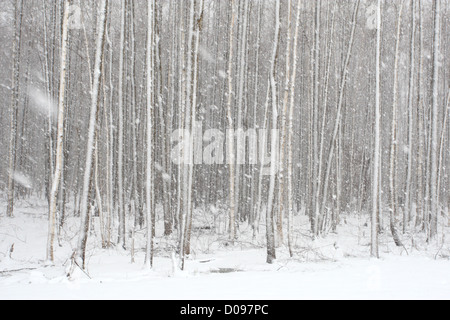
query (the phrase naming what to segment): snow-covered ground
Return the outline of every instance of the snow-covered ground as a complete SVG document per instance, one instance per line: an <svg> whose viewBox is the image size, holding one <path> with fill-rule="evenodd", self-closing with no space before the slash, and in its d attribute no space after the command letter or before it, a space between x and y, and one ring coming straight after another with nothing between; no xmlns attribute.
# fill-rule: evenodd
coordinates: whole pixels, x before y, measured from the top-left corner
<svg viewBox="0 0 450 320"><path fill-rule="evenodd" d="M130 251L116 248L105 250L98 248L98 234L94 229L88 251L88 275L78 271L76 279L68 280L64 272L77 239L78 219L69 220L56 255L57 259L54 266L44 264L47 235L46 204L21 202L18 206L15 219L7 219L0 204L0 299L234 299L450 299L450 246L442 235L437 243L426 246L418 234L414 242L412 235L405 236L404 240L409 256L404 249L395 248L387 233L381 237L381 260L370 259L367 235L369 231L365 219L354 216L344 220L337 235L331 234L326 238L311 242L307 236L307 223L301 219L297 222L304 227L296 230L296 256L291 259L284 248L278 249L278 261L273 265L265 264L264 234L252 243L250 232L247 241L238 242L233 246L227 245L226 235L219 236L202 229L193 239L193 253L186 265L186 272L173 271L170 248L171 239L158 240L154 268L150 273L143 269L144 254L138 232L135 263L131 263ZM246 239L246 229L241 227L241 238ZM449 235L448 228L443 227L442 233ZM10 257L10 249L13 244L15 248Z"/></svg>

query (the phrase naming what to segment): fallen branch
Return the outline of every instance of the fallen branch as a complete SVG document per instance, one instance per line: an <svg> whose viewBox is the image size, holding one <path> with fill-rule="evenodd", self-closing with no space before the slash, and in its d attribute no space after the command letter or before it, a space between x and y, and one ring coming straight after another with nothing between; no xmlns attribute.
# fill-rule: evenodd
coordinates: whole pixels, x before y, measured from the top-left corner
<svg viewBox="0 0 450 320"><path fill-rule="evenodd" d="M23 269L8 270L0 271L0 272L1 275L5 274L18 272L25 271L30 271L38 269L36 268L21 268Z"/></svg>

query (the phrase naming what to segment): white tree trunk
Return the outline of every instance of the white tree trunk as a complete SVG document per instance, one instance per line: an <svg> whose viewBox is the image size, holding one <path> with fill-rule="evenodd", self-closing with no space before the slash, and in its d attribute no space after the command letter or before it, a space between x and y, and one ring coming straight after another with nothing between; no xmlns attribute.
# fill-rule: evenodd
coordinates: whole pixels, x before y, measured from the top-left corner
<svg viewBox="0 0 450 320"><path fill-rule="evenodd" d="M278 122L278 109L277 86L275 76L277 61L279 47L280 29L280 0L276 0L275 5L276 6L274 47L273 48L271 64L270 84L272 93L271 95L272 99L272 130L271 149L270 183L269 188L268 203L266 215L266 227L267 249L267 263L271 264L275 262L276 257L274 221L275 213L275 189L278 166L278 135L274 133Z"/></svg>
<svg viewBox="0 0 450 320"><path fill-rule="evenodd" d="M146 185L146 202L147 238L145 264L148 269L152 268L153 260L153 200L152 193L154 192L153 183L154 176L153 171L153 154L152 150L153 146L153 115L154 111L153 100L154 89L153 78L153 64L154 58L153 54L154 38L154 28L155 4L153 0L149 0L148 3L148 15L147 19L148 24L147 39L147 59L146 63L147 69L147 151L146 149L147 157L146 168L147 172Z"/></svg>
<svg viewBox="0 0 450 320"><path fill-rule="evenodd" d="M403 8L403 0L398 15L396 46L394 68L394 86L392 114L391 139L390 164L390 173L389 177L390 187L390 228L395 244L399 247L403 245L399 237L396 225L397 207L397 150L398 146L397 135L397 125L398 93L398 75L399 53L399 49L401 32L401 28Z"/></svg>
<svg viewBox="0 0 450 320"><path fill-rule="evenodd" d="M81 199L81 206L80 210L81 218L81 228L76 255L77 263L81 262L83 265L77 265L81 268L85 268L85 258L89 227L90 223L90 193L92 184L93 154L94 154L98 107L102 65L103 58L102 60L105 38L107 8L107 0L102 0L100 6L98 18L95 60L93 82L93 90L91 96L91 104L87 146L83 183L83 189Z"/></svg>
<svg viewBox="0 0 450 320"><path fill-rule="evenodd" d="M320 163L319 164L318 137L318 132L319 128L318 121L320 112L319 108L320 86L320 77L319 73L320 69L320 47L321 29L320 31L321 23L321 0L317 0L315 3L315 14L314 45L314 56L312 64L313 68L313 98L312 121L312 156L311 154L312 162L312 185L313 183L311 200L312 208L312 235L314 239L318 234L318 224L320 209L315 207L316 201L316 196L318 192L320 178L318 174Z"/></svg>
<svg viewBox="0 0 450 320"><path fill-rule="evenodd" d="M378 224L379 210L382 209L378 206L380 179L380 163L381 131L381 126L380 122L381 118L381 89L380 85L381 67L381 30L381 21L382 17L381 12L381 6L382 0L378 0L377 13L377 35L376 58L376 94L375 117L375 144L373 158L373 168L372 191L372 204L371 227L371 256L375 258L379 258L378 235Z"/></svg>
<svg viewBox="0 0 450 320"><path fill-rule="evenodd" d="M124 86L123 82L124 72L124 61L125 39L126 0L121 0L121 22L120 43L119 48L120 52L119 63L118 105L119 120L118 131L118 157L117 168L118 190L119 223L119 245L121 242L124 249L126 246L126 231L124 199L124 189L123 178L124 180L123 171L124 165L123 161L124 157L123 151L124 145L124 118L123 99Z"/></svg>
<svg viewBox="0 0 450 320"><path fill-rule="evenodd" d="M331 51L333 47L334 20L334 16L336 9L334 6L332 21L331 34L329 44L328 56L326 76L325 83L325 92L323 100L323 114L321 130L320 137L318 169L317 182L317 188L315 196L314 194L315 200L315 207L314 205L316 211L315 216L317 220L320 215L322 210L326 209L320 207L320 197L322 185L323 167L324 148L325 142L326 121L328 114L328 87L329 83L330 71L331 60L332 56ZM317 229L316 232L320 234L321 229ZM324 201L328 200L324 196ZM336 1L335 6L338 5Z"/></svg>
<svg viewBox="0 0 450 320"><path fill-rule="evenodd" d="M234 136L230 134L227 138L228 151L227 149L228 162L230 173L230 177L229 181L230 189L229 191L230 201L229 232L230 240L234 241L236 237L236 218L235 179L235 155ZM234 131L232 103L233 99L233 61L234 39L234 30L236 15L235 0L231 0L232 15L230 24L229 39L228 84L227 111L227 115L228 131Z"/></svg>
<svg viewBox="0 0 450 320"><path fill-rule="evenodd" d="M279 208L277 216L277 241L278 247L282 245L284 239L283 230L283 219L285 207L285 185L286 181L285 176L285 167L284 160L285 162L286 141L288 133L287 121L288 113L288 104L290 91L291 71L290 72L291 64L291 40L292 18L291 20L292 15L291 11L292 1L288 0L288 18L286 55L285 84L282 110L281 123L281 137L279 153L279 164L280 168L279 183Z"/></svg>
<svg viewBox="0 0 450 320"><path fill-rule="evenodd" d="M430 188L431 214L430 237L433 238L437 236L439 210L437 182L438 182L438 171L439 135L438 131L439 107L439 69L440 61L439 63L440 55L440 34L441 0L434 0L433 2L435 7L434 30L434 44L433 67L432 109L431 130L431 165Z"/></svg>
<svg viewBox="0 0 450 320"><path fill-rule="evenodd" d="M237 103L237 130L244 129L243 127L244 91L244 85L247 66L247 57L246 53L247 45L247 28L248 22L249 0L243 0L244 2L243 22L242 23L241 38L239 62L239 87ZM237 140L237 160L235 176L235 213L238 218L240 218L240 182L242 178L241 175L241 165L245 162L243 158L245 151L245 140L241 141L243 135L238 135Z"/></svg>
<svg viewBox="0 0 450 320"><path fill-rule="evenodd" d="M318 217L319 212L325 210L326 202L328 198L328 191L329 183L333 161L334 153L335 155L336 142L341 124L341 122L344 105L345 90L347 82L348 74L348 69L350 62L352 54L356 28L357 24L358 13L360 5L360 0L357 0L355 4L354 9L352 21L352 29L349 41L347 55L344 63L344 67L341 79L341 83L339 89L339 98L337 108L337 113L329 152L328 156L327 165L323 186L323 192L322 199L321 210L316 212L316 216ZM316 227L316 233L318 230Z"/></svg>
<svg viewBox="0 0 450 320"><path fill-rule="evenodd" d="M289 118L288 143L288 232L287 236L288 240L288 245L290 256L293 257L293 241L292 237L293 233L294 204L294 169L293 165L294 157L293 149L294 135L294 117L295 97L295 93L297 73L298 51L298 42L300 26L300 17L302 6L302 0L298 0L297 5L296 24L295 29L293 49L293 63L292 74L290 84L290 95Z"/></svg>
<svg viewBox="0 0 450 320"><path fill-rule="evenodd" d="M412 13L411 32L410 62L410 75L408 99L408 151L407 170L405 203L403 224L403 233L406 233L407 225L411 218L411 189L412 171L413 159L412 155L413 145L413 121L414 123L413 114L414 88L415 70L415 43L416 15L416 1L411 0Z"/></svg>
<svg viewBox="0 0 450 320"><path fill-rule="evenodd" d="M63 33L61 55L60 80L59 94L58 113L57 147L56 152L56 163L55 170L53 177L52 187L50 196L49 227L47 253L47 260L54 262L54 245L56 234L57 206L57 197L63 168L62 166L64 142L64 131L65 109L66 76L68 43L68 35L69 31L68 27L69 11L68 9L71 3L71 0L67 0L64 2Z"/></svg>

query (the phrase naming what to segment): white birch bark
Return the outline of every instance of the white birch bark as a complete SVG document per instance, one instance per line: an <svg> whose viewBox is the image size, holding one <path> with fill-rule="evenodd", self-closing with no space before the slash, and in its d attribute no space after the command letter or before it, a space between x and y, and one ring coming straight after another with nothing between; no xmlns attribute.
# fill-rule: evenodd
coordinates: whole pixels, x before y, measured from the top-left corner
<svg viewBox="0 0 450 320"><path fill-rule="evenodd" d="M402 16L404 4L403 0L398 15L397 32L394 68L394 86L392 114L391 139L390 164L390 173L389 177L390 185L390 228L395 244L399 247L403 245L399 237L396 225L397 207L397 179L397 150L398 146L397 135L398 137L397 128L398 93L398 74L399 54L399 50L401 31Z"/></svg>
<svg viewBox="0 0 450 320"><path fill-rule="evenodd" d="M54 172L51 192L50 197L49 220L49 227L47 251L47 260L54 262L54 245L56 234L57 206L57 197L63 168L62 163L64 149L64 134L65 106L66 79L68 36L69 31L68 27L69 11L68 9L71 3L71 0L66 0L64 3L63 34L61 53L60 82L59 94L58 111L57 147L56 152L55 172Z"/></svg>
<svg viewBox="0 0 450 320"><path fill-rule="evenodd" d="M372 191L372 203L371 226L371 256L375 258L379 258L378 231L378 224L379 210L380 210L378 201L379 199L380 173L381 124L380 122L381 118L381 89L380 85L381 77L381 40L382 42L381 33L381 21L382 17L381 10L382 0L378 0L377 11L377 34L376 57L376 93L375 116L375 142L373 158L373 168Z"/></svg>
<svg viewBox="0 0 450 320"><path fill-rule="evenodd" d="M293 149L294 135L294 118L295 96L296 81L297 75L298 53L298 42L300 26L300 17L302 6L302 0L297 0L297 9L295 31L293 49L293 65L290 86L290 95L289 118L288 143L288 236L287 234L289 253L292 258L294 254L293 249L293 229L294 207L294 169L293 165L294 157Z"/></svg>
<svg viewBox="0 0 450 320"><path fill-rule="evenodd" d="M119 50L120 52L118 74L119 72L118 95L118 112L119 116L118 133L118 156L117 168L118 190L119 225L119 241L125 249L126 243L125 217L124 196L123 170L124 164L123 162L124 158L123 149L124 151L124 111L123 107L124 99L123 95L124 91L123 76L124 78L124 61L125 39L126 0L121 0L121 26Z"/></svg>
<svg viewBox="0 0 450 320"><path fill-rule="evenodd" d="M321 130L320 137L319 152L319 156L317 182L317 188L315 196L315 208L316 212L315 214L316 220L321 215L321 211L326 209L320 207L320 197L322 185L323 167L324 148L325 142L326 121L328 114L328 89L330 73L330 69L332 56L331 52L333 47L334 21L334 14L335 16L337 2L335 2L335 6L333 10L332 24L331 29L331 34L328 47L330 48L327 50L328 54L327 69L325 78L325 89L323 101L323 113ZM316 231L318 236L321 230L318 228ZM326 201L325 197L323 200Z"/></svg>
<svg viewBox="0 0 450 320"><path fill-rule="evenodd" d="M154 40L154 24L153 24L155 12L155 2L151 0L148 3L148 12L147 21L148 25L147 38L147 55L146 59L147 73L147 138L146 156L147 154L146 169L147 173L146 180L146 212L147 230L146 241L147 239L146 250L145 265L149 270L153 265L153 215L153 200L152 193L154 192L153 183L154 176L153 171L153 154L152 150L153 146L153 115L154 111L153 100L154 87L153 80L153 46L155 45Z"/></svg>
<svg viewBox="0 0 450 320"><path fill-rule="evenodd" d="M97 118L99 99L99 95L102 65L102 60L105 38L105 32L107 9L107 0L102 0L99 8L96 44L95 65L94 63L93 90L91 96L91 103L86 156L85 167L83 181L83 186L81 198L81 206L80 210L81 218L81 227L76 256L78 267L85 268L85 257L90 221L90 194L92 183L93 155L94 153ZM82 265L79 264L81 261Z"/></svg>
<svg viewBox="0 0 450 320"><path fill-rule="evenodd" d="M406 233L407 225L411 218L411 187L412 173L413 159L412 155L413 145L413 128L414 130L413 121L414 123L413 114L414 88L415 70L415 57L416 13L416 1L412 0L411 1L412 18L411 23L411 34L410 57L410 75L408 99L408 153L407 166L406 189L404 214L403 227L403 233Z"/></svg>
<svg viewBox="0 0 450 320"><path fill-rule="evenodd" d="M326 206L326 202L328 198L329 179L333 163L333 158L335 154L336 142L341 124L342 114L343 112L345 92L348 76L348 69L352 55L353 48L357 23L358 13L360 5L360 0L357 0L355 4L354 9L352 21L352 29L351 34L349 39L348 48L344 64L343 72L341 77L341 81L339 89L339 98L337 108L337 113L333 133L328 156L326 173L325 174L324 182L321 208L321 212L324 212ZM319 214L316 212L316 216Z"/></svg>
<svg viewBox="0 0 450 320"><path fill-rule="evenodd" d="M247 28L248 22L249 0L244 0L244 6L240 49L239 62L239 84L237 104L237 130L243 129L244 90L245 74L247 66L246 52L247 44ZM243 158L245 151L245 141L242 141L242 135L238 135L237 140L237 159L235 177L235 213L238 218L240 217L240 192L241 170L241 166L245 160Z"/></svg>
<svg viewBox="0 0 450 320"><path fill-rule="evenodd" d="M230 240L234 241L236 237L236 215L235 208L236 210L235 187L235 156L234 135L228 135L227 139L228 151L227 149L228 162L230 173L229 185L230 189L229 193L230 195L230 203L229 232ZM236 15L235 0L231 0L231 11L232 9L229 35L228 80L227 114L228 131L234 131L233 114L232 110L233 92L233 62L234 40L234 30Z"/></svg>
<svg viewBox="0 0 450 320"><path fill-rule="evenodd" d="M283 242L283 219L285 207L285 186L286 182L285 175L285 161L286 141L288 133L287 121L288 113L288 104L290 91L291 71L291 45L292 13L291 11L292 1L288 0L288 15L287 42L285 58L286 59L285 80L284 95L283 100L281 120L281 137L279 153L279 167L280 171L279 178L279 205L277 217L277 238L279 247Z"/></svg>
<svg viewBox="0 0 450 320"><path fill-rule="evenodd" d="M434 0L433 2L435 7L434 30L434 43L433 64L432 107L431 130L431 155L430 194L431 208L430 237L434 239L437 235L439 210L438 195L439 190L437 189L438 181L438 171L439 135L438 131L439 107L439 92L440 52L440 35L441 27L440 29L441 9L441 0Z"/></svg>
<svg viewBox="0 0 450 320"><path fill-rule="evenodd" d="M276 258L275 237L275 210L274 212L275 204L275 189L278 166L278 136L275 134L278 122L278 109L277 86L275 76L279 46L280 30L280 0L276 0L275 4L276 8L275 21L275 30L274 45L272 54L270 80L272 104L272 127L271 152L270 180L267 211L266 214L266 227L267 249L267 263L271 264L275 262Z"/></svg>

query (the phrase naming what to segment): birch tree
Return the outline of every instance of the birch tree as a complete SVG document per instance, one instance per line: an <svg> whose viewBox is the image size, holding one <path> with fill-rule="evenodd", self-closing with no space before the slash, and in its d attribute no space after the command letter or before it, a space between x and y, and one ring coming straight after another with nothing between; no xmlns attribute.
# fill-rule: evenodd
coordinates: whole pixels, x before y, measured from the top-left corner
<svg viewBox="0 0 450 320"><path fill-rule="evenodd" d="M56 151L55 173L53 175L52 187L50 197L49 220L49 229L47 255L47 260L54 262L54 245L56 233L57 207L57 199L63 166L64 138L65 105L66 77L68 43L69 25L68 27L69 13L69 7L71 4L71 0L66 0L64 3L63 30L62 46L61 51L60 83L59 93L58 112L57 146Z"/></svg>
<svg viewBox="0 0 450 320"><path fill-rule="evenodd" d="M124 185L123 180L124 178L123 173L124 165L123 161L124 157L124 110L123 106L124 100L123 93L124 95L124 86L123 82L124 72L124 61L125 39L125 29L126 7L126 0L121 0L121 26L119 50L120 50L119 65L118 76L119 74L118 95L118 111L119 115L118 134L118 156L117 168L118 190L119 225L119 241L125 249L126 245L125 214L124 197Z"/></svg>
<svg viewBox="0 0 450 320"><path fill-rule="evenodd" d="M23 0L15 1L14 24L14 30L13 51L12 60L13 60L11 92L10 127L9 154L8 189L8 195L7 216L12 218L14 210L15 185L14 178L16 166L16 154L17 132L17 118L19 98L20 63L22 30L23 4Z"/></svg>
<svg viewBox="0 0 450 320"><path fill-rule="evenodd" d="M83 184L83 189L81 199L81 229L76 253L74 256L76 265L81 268L85 268L85 260L90 222L90 196L92 189L93 153L94 155L96 130L100 92L102 63L102 59L104 47L106 28L107 12L107 0L102 0L100 3L97 25L97 36L96 43L95 60L93 72L93 90L91 96L91 103L86 156Z"/></svg>
<svg viewBox="0 0 450 320"><path fill-rule="evenodd" d="M416 1L411 0L411 25L410 60L409 81L408 104L408 138L407 171L406 183L405 200L404 216L403 225L403 233L406 233L407 224L409 223L411 216L410 209L411 211L411 182L412 178L413 154L413 138L414 126L413 111L415 75L415 54L416 52L415 47L416 25Z"/></svg>
<svg viewBox="0 0 450 320"><path fill-rule="evenodd" d="M328 155L327 167L324 180L323 186L323 190L322 203L319 211L316 212L316 218L318 218L320 211L325 211L325 206L328 196L329 179L333 162L333 158L335 154L336 143L341 123L342 113L344 105L344 97L348 76L348 69L352 55L353 48L357 23L357 20L360 3L360 0L357 0L354 6L353 16L352 21L352 29L351 34L349 40L347 53L344 64L344 68L341 77L341 83L339 89L339 96L337 108L337 112L332 138ZM316 225L316 233L319 231Z"/></svg>
<svg viewBox="0 0 450 320"><path fill-rule="evenodd" d="M146 208L147 234L146 239L147 239L145 263L147 268L151 268L153 264L153 227L152 223L153 211L153 200L152 196L153 188L153 181L154 177L153 172L153 154L152 150L153 146L153 114L154 108L152 99L154 87L153 80L153 63L154 59L153 55L154 37L154 24L153 24L155 13L155 1L148 1L148 14L147 21L148 25L147 38L147 59L146 63L147 69L147 148L146 152L147 156L146 172L147 170L146 187Z"/></svg>
<svg viewBox="0 0 450 320"><path fill-rule="evenodd" d="M244 0L244 6L242 14L242 24L240 49L239 60L239 82L237 102L237 130L243 129L244 99L245 72L247 68L247 57L246 53L247 43L247 28L248 22L249 0ZM236 180L235 185L235 213L239 219L240 215L240 182L242 178L241 173L241 166L245 160L243 158L245 151L245 140L241 141L242 135L238 134L237 141L237 159L235 177Z"/></svg>
<svg viewBox="0 0 450 320"><path fill-rule="evenodd" d="M235 131L234 130L232 105L233 97L233 62L234 40L234 28L236 16L235 0L231 0L230 7L231 5L231 20L229 30L229 41L228 64L228 85L227 108L227 114L228 128L229 132ZM229 135L227 140L228 150L227 149L228 158L228 162L230 173L229 188L230 206L229 229L229 234L232 241L236 238L236 209L235 186L235 156L234 137Z"/></svg>
<svg viewBox="0 0 450 320"><path fill-rule="evenodd" d="M376 25L377 31L376 58L376 94L375 101L376 99L375 108L375 138L373 158L373 163L372 196L371 232L371 256L379 259L378 231L379 211L382 208L379 208L379 187L381 183L380 170L381 127L381 86L380 88L381 80L381 46L382 40L381 36L382 0L378 0Z"/></svg>
<svg viewBox="0 0 450 320"><path fill-rule="evenodd" d="M297 76L298 54L298 44L300 25L300 17L302 6L302 0L297 0L297 9L293 49L293 65L290 83L290 95L289 118L288 143L288 236L287 234L289 251L292 258L293 256L293 241L292 237L293 233L294 203L294 169L293 165L294 157L293 145L294 137L294 118L295 96L296 80Z"/></svg>
<svg viewBox="0 0 450 320"><path fill-rule="evenodd" d="M288 103L290 91L291 71L291 31L292 27L291 16L292 16L291 11L292 2L289 0L288 3L287 39L286 54L285 60L286 58L285 82L283 102L282 106L281 125L281 138L279 156L280 175L279 176L279 208L277 216L277 226L278 244L281 245L283 241L283 218L285 206L285 176L284 167L286 145L286 141L288 133L287 121L288 113Z"/></svg>
<svg viewBox="0 0 450 320"><path fill-rule="evenodd" d="M438 127L439 111L439 89L440 81L439 83L440 47L440 35L441 29L440 25L441 13L441 0L433 0L434 8L434 32L433 41L434 45L433 60L432 96L432 107L431 130L431 162L430 187L430 194L429 198L431 202L431 215L430 236L432 239L436 237L438 229L438 209L439 211L438 194L439 190L437 189L438 179L438 169L439 139Z"/></svg>
<svg viewBox="0 0 450 320"><path fill-rule="evenodd" d="M266 227L267 249L267 263L271 264L275 262L276 258L275 227L275 187L278 171L278 137L272 130L271 151L270 180L269 189L268 203L266 215ZM275 5L275 32L274 43L271 60L270 86L271 90L272 110L272 128L275 129L278 123L278 105L277 84L275 79L275 75L278 57L280 34L280 0L276 0Z"/></svg>
<svg viewBox="0 0 450 320"><path fill-rule="evenodd" d="M397 149L398 145L397 136L398 88L398 74L399 52L403 6L403 0L398 13L397 31L396 36L397 34L394 68L394 92L392 112L391 140L390 157L390 172L389 176L390 194L390 227L393 238L397 246L401 247L403 245L399 237L395 221L397 214L397 160Z"/></svg>

